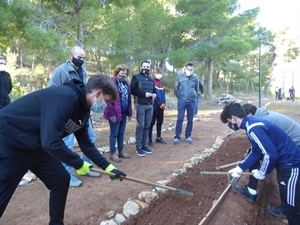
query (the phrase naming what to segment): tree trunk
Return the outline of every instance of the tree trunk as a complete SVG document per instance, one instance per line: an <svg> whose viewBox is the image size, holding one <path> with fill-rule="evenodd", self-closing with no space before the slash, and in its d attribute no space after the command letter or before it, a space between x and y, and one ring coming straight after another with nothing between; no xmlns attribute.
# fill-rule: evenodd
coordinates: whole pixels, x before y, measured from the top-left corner
<svg viewBox="0 0 300 225"><path fill-rule="evenodd" d="M83 23L81 14L82 4L82 0L77 0L76 4L75 5L75 11L78 18L78 28L77 32L78 32L77 38L77 42L80 47L81 45L82 49L84 44L83 35Z"/></svg>
<svg viewBox="0 0 300 225"><path fill-rule="evenodd" d="M208 63L208 97L211 98L212 96L212 87L213 73L213 69L214 59L210 57L209 56Z"/></svg>

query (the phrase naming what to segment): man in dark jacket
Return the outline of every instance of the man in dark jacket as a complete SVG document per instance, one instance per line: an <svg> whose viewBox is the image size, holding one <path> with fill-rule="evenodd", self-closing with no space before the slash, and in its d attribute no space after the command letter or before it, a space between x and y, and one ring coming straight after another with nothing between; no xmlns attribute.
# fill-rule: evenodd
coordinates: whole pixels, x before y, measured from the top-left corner
<svg viewBox="0 0 300 225"><path fill-rule="evenodd" d="M185 73L179 75L175 81L174 92L176 96L178 101L177 106L178 113L175 132L175 136L173 142L175 144L179 144L180 140L180 136L182 131L182 126L184 118L185 112L187 110L187 125L185 131L185 141L190 144L192 144L192 139L191 137L193 125L193 120L195 107L197 100L197 95L199 91L199 82L197 76L194 75L194 66L192 63L188 63L185 69Z"/></svg>
<svg viewBox="0 0 300 225"><path fill-rule="evenodd" d="M1 109L9 104L10 104L10 99L9 95L12 89L12 83L10 74L7 72L6 71L6 61L5 57L0 55L0 109Z"/></svg>
<svg viewBox="0 0 300 225"><path fill-rule="evenodd" d="M30 170L45 184L50 191L50 220L49 225L63 225L65 204L69 187L70 175L65 169L61 162L71 166L76 169L78 174L86 174L90 169L91 164L82 160L79 155L69 150L62 139L69 134L74 133L81 149L93 162L96 165L106 171L115 173L112 179L122 179L121 176L127 176L122 171L118 170L103 157L89 138L88 131L88 122L90 114L90 108L104 101L116 101L117 95L114 84L108 76L102 75L94 75L89 80L86 86L81 82L77 80L72 80L59 87L51 87L31 93L15 101L0 111L0 218L20 181L25 173Z"/></svg>
<svg viewBox="0 0 300 225"><path fill-rule="evenodd" d="M131 93L135 96L136 112L137 125L136 130L136 152L138 156L142 157L146 154L152 154L152 150L147 147L148 141L148 135L150 124L152 119L153 111L153 103L156 97L156 96L153 78L150 75L150 61L141 61L141 68L140 73L133 76L130 83Z"/></svg>

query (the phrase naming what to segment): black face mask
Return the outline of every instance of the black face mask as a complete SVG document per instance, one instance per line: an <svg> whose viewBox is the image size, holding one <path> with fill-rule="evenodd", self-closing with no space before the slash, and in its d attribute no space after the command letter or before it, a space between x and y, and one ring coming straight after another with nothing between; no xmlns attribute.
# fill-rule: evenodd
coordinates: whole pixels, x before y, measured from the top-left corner
<svg viewBox="0 0 300 225"><path fill-rule="evenodd" d="M141 69L141 74L148 75L150 74L150 69Z"/></svg>
<svg viewBox="0 0 300 225"><path fill-rule="evenodd" d="M72 57L72 61L75 66L79 68L81 67L84 62L84 60L78 59L74 57Z"/></svg>
<svg viewBox="0 0 300 225"><path fill-rule="evenodd" d="M236 131L237 130L239 130L239 128L237 124L236 123L234 124L230 122L229 121L228 126L229 128Z"/></svg>
<svg viewBox="0 0 300 225"><path fill-rule="evenodd" d="M126 75L121 75L119 74L117 78L121 81L125 81L126 79Z"/></svg>

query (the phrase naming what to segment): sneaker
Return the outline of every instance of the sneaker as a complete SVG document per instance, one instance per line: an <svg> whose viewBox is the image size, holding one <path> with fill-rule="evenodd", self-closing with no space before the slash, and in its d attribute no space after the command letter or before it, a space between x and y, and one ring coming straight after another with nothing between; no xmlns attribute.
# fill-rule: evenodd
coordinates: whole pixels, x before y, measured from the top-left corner
<svg viewBox="0 0 300 225"><path fill-rule="evenodd" d="M152 140L149 140L148 142L148 146L153 146L153 144Z"/></svg>
<svg viewBox="0 0 300 225"><path fill-rule="evenodd" d="M190 144L192 144L192 140L191 137L189 137L185 139L186 142Z"/></svg>
<svg viewBox="0 0 300 225"><path fill-rule="evenodd" d="M81 176L86 176L94 178L96 178L100 177L101 174L99 173L90 171L90 172L87 173Z"/></svg>
<svg viewBox="0 0 300 225"><path fill-rule="evenodd" d="M73 187L81 187L82 185L82 181L81 181L74 176L72 174L70 180L70 185L68 186Z"/></svg>
<svg viewBox="0 0 300 225"><path fill-rule="evenodd" d="M267 208L270 213L275 216L278 217L286 218L286 216L280 204L280 206L275 206L267 205Z"/></svg>
<svg viewBox="0 0 300 225"><path fill-rule="evenodd" d="M145 153L148 154L152 154L152 150L147 147L149 146L145 146L141 149L144 150Z"/></svg>
<svg viewBox="0 0 300 225"><path fill-rule="evenodd" d="M179 139L178 138L174 138L173 143L175 145L179 144Z"/></svg>
<svg viewBox="0 0 300 225"><path fill-rule="evenodd" d="M167 142L162 139L164 138L157 138L156 141L156 143L167 144Z"/></svg>
<svg viewBox="0 0 300 225"><path fill-rule="evenodd" d="M145 156L145 152L141 149L143 148L137 148L136 151L137 155L141 157L144 157Z"/></svg>
<svg viewBox="0 0 300 225"><path fill-rule="evenodd" d="M254 203L257 197L257 193L256 195L251 194L248 189L247 186L243 187L238 187L237 185L233 185L232 187L234 191L241 195L244 198L248 201L252 203Z"/></svg>

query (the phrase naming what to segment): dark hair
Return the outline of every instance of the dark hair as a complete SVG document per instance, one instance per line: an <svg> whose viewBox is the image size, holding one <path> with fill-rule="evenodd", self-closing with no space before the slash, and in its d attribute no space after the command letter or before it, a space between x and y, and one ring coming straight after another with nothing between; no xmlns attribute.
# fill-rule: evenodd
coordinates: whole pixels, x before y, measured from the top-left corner
<svg viewBox="0 0 300 225"><path fill-rule="evenodd" d="M106 75L102 74L97 74L99 75L92 75L89 79L86 85L86 89L87 93L92 93L94 90L101 89L104 95L110 95L111 99L111 101L115 101L116 100L118 96L118 92L117 91L114 83L111 79L111 78Z"/></svg>
<svg viewBox="0 0 300 225"><path fill-rule="evenodd" d="M227 105L226 105L223 110L220 116L220 118L221 122L226 123L228 122L228 118L229 119L233 116L235 116L239 118L243 118L247 116L247 115L244 109L241 105L242 104L236 103L231 103Z"/></svg>
<svg viewBox="0 0 300 225"><path fill-rule="evenodd" d="M257 107L255 105L248 103L244 104L243 103L243 107L247 115L249 115L250 112L252 115L256 115L255 114L257 110Z"/></svg>
<svg viewBox="0 0 300 225"><path fill-rule="evenodd" d="M151 64L150 61L146 60L143 60L140 65L141 67L143 63L146 63Z"/></svg>
<svg viewBox="0 0 300 225"><path fill-rule="evenodd" d="M191 66L189 67L193 67L195 66L191 63L189 63L185 65L187 66L185 67Z"/></svg>
<svg viewBox="0 0 300 225"><path fill-rule="evenodd" d="M127 76L131 75L130 74L130 72L128 66L124 64L119 64L119 66L118 64L114 70L113 75L114 77L118 76L119 72L125 70L127 71Z"/></svg>
<svg viewBox="0 0 300 225"><path fill-rule="evenodd" d="M153 73L163 73L163 70L159 67L153 69Z"/></svg>

